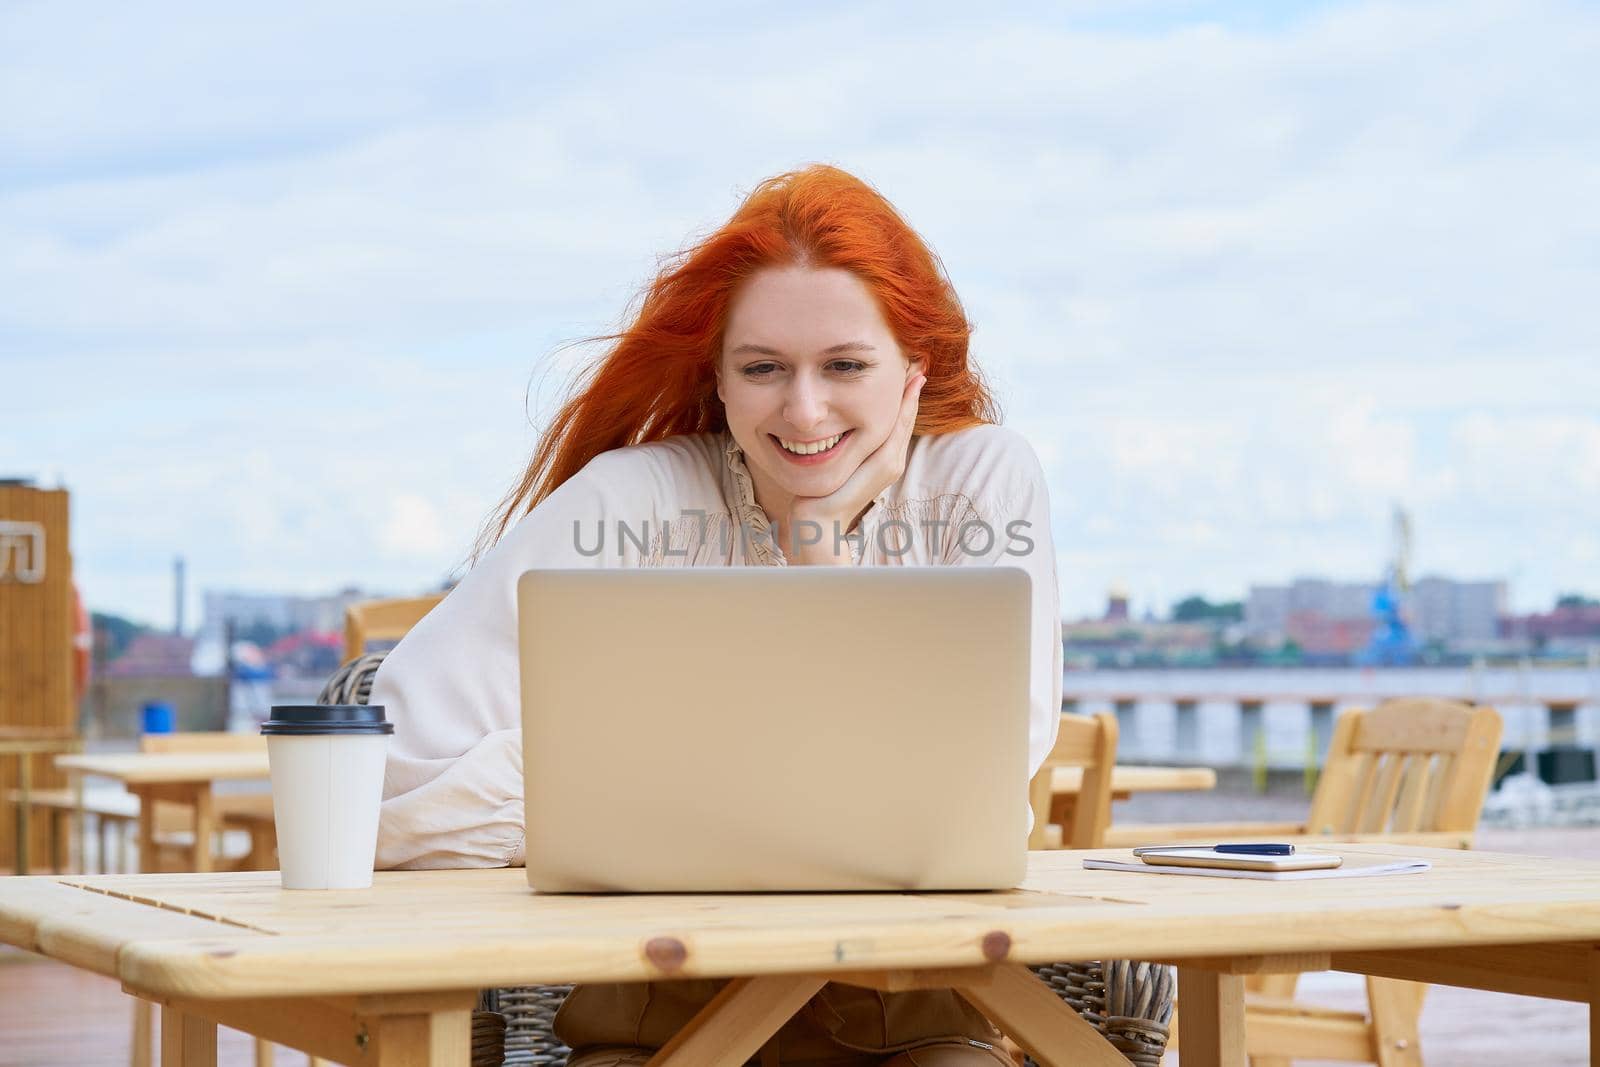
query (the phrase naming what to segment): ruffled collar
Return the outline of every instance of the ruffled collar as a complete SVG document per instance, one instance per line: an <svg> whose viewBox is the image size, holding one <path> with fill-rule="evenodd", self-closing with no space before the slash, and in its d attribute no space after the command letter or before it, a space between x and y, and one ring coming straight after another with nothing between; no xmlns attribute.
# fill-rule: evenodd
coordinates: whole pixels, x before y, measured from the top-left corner
<svg viewBox="0 0 1600 1067"><path fill-rule="evenodd" d="M748 469L742 449L730 433L725 433L724 458L726 495L732 506L733 518L737 527L749 534L745 541L755 558L763 565L786 565L787 561L773 536L769 517L756 501L752 477Z"/></svg>
<svg viewBox="0 0 1600 1067"><path fill-rule="evenodd" d="M772 533L770 518L755 498L753 480L745 460L745 455L731 433L724 431L725 496L731 502L734 522L749 532L748 544L754 557L764 565L787 565L787 560ZM862 556L861 546L866 533L868 515L881 506L890 493L887 488L869 506L857 526L858 537L851 537L846 540L852 564L860 564Z"/></svg>

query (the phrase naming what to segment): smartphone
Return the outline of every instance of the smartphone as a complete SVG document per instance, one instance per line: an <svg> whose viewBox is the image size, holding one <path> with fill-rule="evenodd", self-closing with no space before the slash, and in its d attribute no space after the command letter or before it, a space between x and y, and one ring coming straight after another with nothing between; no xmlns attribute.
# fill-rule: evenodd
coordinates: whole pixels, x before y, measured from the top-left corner
<svg viewBox="0 0 1600 1067"><path fill-rule="evenodd" d="M1342 857L1334 854L1306 852L1283 855L1248 854L1219 852L1210 848L1188 848L1163 851L1145 851L1139 856L1145 863L1154 865L1200 867L1255 871L1291 871L1335 868L1341 865Z"/></svg>

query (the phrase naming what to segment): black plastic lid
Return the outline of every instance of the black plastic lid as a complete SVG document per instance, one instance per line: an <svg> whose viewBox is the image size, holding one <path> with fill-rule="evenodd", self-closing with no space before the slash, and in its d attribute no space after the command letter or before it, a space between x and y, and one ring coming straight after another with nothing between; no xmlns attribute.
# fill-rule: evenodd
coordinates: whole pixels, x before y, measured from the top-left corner
<svg viewBox="0 0 1600 1067"><path fill-rule="evenodd" d="M272 706L270 719L263 723L261 733L265 735L317 735L390 734L394 733L394 724L386 720L383 705L297 705L293 706Z"/></svg>

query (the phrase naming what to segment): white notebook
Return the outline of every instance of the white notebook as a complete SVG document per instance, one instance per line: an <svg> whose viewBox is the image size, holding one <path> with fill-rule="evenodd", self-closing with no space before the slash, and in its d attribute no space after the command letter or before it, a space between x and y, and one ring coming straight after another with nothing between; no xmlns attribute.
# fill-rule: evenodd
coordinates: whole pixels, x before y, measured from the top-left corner
<svg viewBox="0 0 1600 1067"><path fill-rule="evenodd" d="M1154 864L1136 860L1125 861L1087 858L1082 861L1085 869L1115 870L1142 873L1263 880L1294 880L1361 877L1419 873L1431 868L1429 861L1414 859L1399 859L1376 862L1364 862L1347 857L1342 865L1335 868L1277 871L1231 869Z"/></svg>

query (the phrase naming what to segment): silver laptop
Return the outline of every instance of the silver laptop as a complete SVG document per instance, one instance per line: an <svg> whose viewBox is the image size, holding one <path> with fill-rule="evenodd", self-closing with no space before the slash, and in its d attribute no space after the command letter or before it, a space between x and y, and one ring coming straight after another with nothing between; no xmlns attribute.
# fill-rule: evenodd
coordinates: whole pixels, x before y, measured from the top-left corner
<svg viewBox="0 0 1600 1067"><path fill-rule="evenodd" d="M1030 578L1016 568L818 568L534 571L519 579L527 873L531 886L546 892L656 892L987 889L1015 887L1026 869Z"/></svg>

